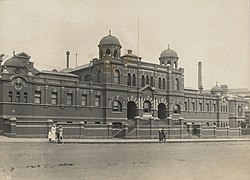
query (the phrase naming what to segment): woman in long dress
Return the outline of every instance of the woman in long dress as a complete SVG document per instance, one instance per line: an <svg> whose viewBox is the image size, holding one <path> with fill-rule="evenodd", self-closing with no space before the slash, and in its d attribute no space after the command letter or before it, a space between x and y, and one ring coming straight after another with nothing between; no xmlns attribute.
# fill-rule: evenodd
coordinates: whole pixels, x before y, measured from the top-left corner
<svg viewBox="0 0 250 180"><path fill-rule="evenodd" d="M53 126L51 128L51 141L54 142L55 142L56 138L56 126L54 123Z"/></svg>

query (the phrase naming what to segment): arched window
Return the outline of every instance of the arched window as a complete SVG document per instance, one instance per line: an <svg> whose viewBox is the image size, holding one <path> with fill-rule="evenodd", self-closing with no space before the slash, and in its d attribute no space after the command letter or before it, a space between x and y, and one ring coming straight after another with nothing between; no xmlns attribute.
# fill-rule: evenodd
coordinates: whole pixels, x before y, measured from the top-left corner
<svg viewBox="0 0 250 180"><path fill-rule="evenodd" d="M132 76L132 85L135 86L136 86L136 75L134 73Z"/></svg>
<svg viewBox="0 0 250 180"><path fill-rule="evenodd" d="M158 118L161 119L166 119L166 105L162 103L161 102L158 106Z"/></svg>
<svg viewBox="0 0 250 180"><path fill-rule="evenodd" d="M185 107L185 111L188 111L188 103L186 102L184 102Z"/></svg>
<svg viewBox="0 0 250 180"><path fill-rule="evenodd" d="M175 90L179 90L179 81L176 77L175 82Z"/></svg>
<svg viewBox="0 0 250 180"><path fill-rule="evenodd" d="M163 89L167 88L165 87L166 85L165 78L163 78L162 87Z"/></svg>
<svg viewBox="0 0 250 180"><path fill-rule="evenodd" d="M238 106L238 114L239 118L241 116L243 116L242 106Z"/></svg>
<svg viewBox="0 0 250 180"><path fill-rule="evenodd" d="M118 56L118 52L115 48L114 53L114 58L117 58Z"/></svg>
<svg viewBox="0 0 250 180"><path fill-rule="evenodd" d="M177 68L177 62L175 60L174 64L174 68Z"/></svg>
<svg viewBox="0 0 250 180"><path fill-rule="evenodd" d="M97 82L100 83L101 83L101 70L98 70L97 77Z"/></svg>
<svg viewBox="0 0 250 180"><path fill-rule="evenodd" d="M171 61L168 61L167 64L171 65Z"/></svg>
<svg viewBox="0 0 250 180"><path fill-rule="evenodd" d="M210 103L206 103L206 109L208 113L210 111L209 104Z"/></svg>
<svg viewBox="0 0 250 180"><path fill-rule="evenodd" d="M150 113L151 111L151 103L149 101L145 101L143 105L144 112L146 112Z"/></svg>
<svg viewBox="0 0 250 180"><path fill-rule="evenodd" d="M104 57L103 56L103 52L104 51L100 50L100 58Z"/></svg>
<svg viewBox="0 0 250 180"><path fill-rule="evenodd" d="M131 75L132 74L128 73L127 85L130 86L131 86Z"/></svg>
<svg viewBox="0 0 250 180"><path fill-rule="evenodd" d="M130 100L127 104L127 118L130 119L134 119L135 115L136 117L136 112L137 108L135 102L131 101Z"/></svg>
<svg viewBox="0 0 250 180"><path fill-rule="evenodd" d="M249 103L247 103L249 102L245 103L245 110L248 110L249 108Z"/></svg>
<svg viewBox="0 0 250 180"><path fill-rule="evenodd" d="M115 70L114 75L114 83L116 84L120 84L120 74L118 70Z"/></svg>
<svg viewBox="0 0 250 180"><path fill-rule="evenodd" d="M106 52L107 55L110 55L111 54L110 49L107 49Z"/></svg>
<svg viewBox="0 0 250 180"><path fill-rule="evenodd" d="M145 85L145 77L146 76L142 75L142 87L146 86Z"/></svg>
<svg viewBox="0 0 250 180"><path fill-rule="evenodd" d="M192 102L192 111L196 111L195 102Z"/></svg>
<svg viewBox="0 0 250 180"><path fill-rule="evenodd" d="M153 83L153 76L151 76L150 81L150 86L153 87L154 86Z"/></svg>
<svg viewBox="0 0 250 180"><path fill-rule="evenodd" d="M146 76L146 85L149 85L149 78L150 77Z"/></svg>
<svg viewBox="0 0 250 180"><path fill-rule="evenodd" d="M202 112L203 110L203 105L200 101L199 106L199 111Z"/></svg>
<svg viewBox="0 0 250 180"><path fill-rule="evenodd" d="M122 112L122 106L120 101L115 100L113 103L113 105L112 110L116 112Z"/></svg>
<svg viewBox="0 0 250 180"><path fill-rule="evenodd" d="M158 83L158 88L161 89L161 78L159 76Z"/></svg>
<svg viewBox="0 0 250 180"><path fill-rule="evenodd" d="M180 107L177 103L176 105L174 105L173 109L173 113L178 114L180 114Z"/></svg>

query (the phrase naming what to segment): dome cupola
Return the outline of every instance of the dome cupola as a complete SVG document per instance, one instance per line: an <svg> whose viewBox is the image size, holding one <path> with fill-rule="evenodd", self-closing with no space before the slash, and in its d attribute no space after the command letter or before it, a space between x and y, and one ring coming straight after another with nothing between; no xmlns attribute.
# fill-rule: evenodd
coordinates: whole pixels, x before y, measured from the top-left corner
<svg viewBox="0 0 250 180"><path fill-rule="evenodd" d="M175 51L168 48L168 49L165 50L161 53L160 58L178 58L178 56L176 52Z"/></svg>
<svg viewBox="0 0 250 180"><path fill-rule="evenodd" d="M160 55L159 59L160 61L160 65L162 65L167 66L165 65L170 65L174 68L178 68L178 60L179 58L176 52L176 51L173 50L169 48L169 46L168 44L168 49L167 49L163 51L162 52Z"/></svg>
<svg viewBox="0 0 250 180"><path fill-rule="evenodd" d="M99 59L100 59L105 56L109 56L115 58L119 58L120 56L120 51L122 47L117 37L111 35L111 31L109 31L109 35L106 36L101 39L98 46L99 48Z"/></svg>
<svg viewBox="0 0 250 180"><path fill-rule="evenodd" d="M104 45L111 45L120 46L121 47L119 40L114 36L113 37L110 33L108 36L103 37L100 41L99 46Z"/></svg>
<svg viewBox="0 0 250 180"><path fill-rule="evenodd" d="M33 73L34 74L40 71L34 68L33 64L34 63L29 61L29 60L31 57L27 54L24 52L18 53L20 54L15 54L15 52L13 52L13 57L10 58L4 62L3 67L5 67L9 73L10 72L12 74L28 74L29 71Z"/></svg>
<svg viewBox="0 0 250 180"><path fill-rule="evenodd" d="M223 91L221 87L217 85L217 82L216 84L211 90L211 94L214 95L222 95Z"/></svg>

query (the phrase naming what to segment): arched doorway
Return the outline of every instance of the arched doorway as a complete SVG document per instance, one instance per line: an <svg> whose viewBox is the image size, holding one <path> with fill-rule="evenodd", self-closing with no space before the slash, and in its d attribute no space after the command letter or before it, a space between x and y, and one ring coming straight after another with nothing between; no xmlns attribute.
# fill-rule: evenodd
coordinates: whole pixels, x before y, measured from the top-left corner
<svg viewBox="0 0 250 180"><path fill-rule="evenodd" d="M161 119L166 119L166 114L165 109L166 111L166 105L164 103L160 103L158 106L158 118Z"/></svg>
<svg viewBox="0 0 250 180"><path fill-rule="evenodd" d="M130 100L127 104L127 118L130 119L134 119L134 118L136 115L136 106L135 102L131 101Z"/></svg>

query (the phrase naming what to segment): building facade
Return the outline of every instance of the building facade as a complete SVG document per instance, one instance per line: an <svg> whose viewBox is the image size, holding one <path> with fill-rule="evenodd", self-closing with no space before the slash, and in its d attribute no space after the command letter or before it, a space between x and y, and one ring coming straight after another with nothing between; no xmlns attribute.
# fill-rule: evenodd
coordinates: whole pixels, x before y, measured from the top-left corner
<svg viewBox="0 0 250 180"><path fill-rule="evenodd" d="M109 34L101 39L98 46L99 50L99 58L94 58L88 64L72 68L67 67L60 71L55 70L49 71L38 71L30 60L30 56L23 52L18 54L13 54L13 57L7 60L1 65L0 86L0 132L6 135L11 135L13 130L14 135L22 134L22 130L17 127L30 127L26 134L32 134L37 128L41 135L47 132L50 123L65 124L83 124L83 126L92 125L99 126L105 129L105 124L111 125L113 129L125 124L130 127L134 124L136 119L143 121L165 121L168 125L187 124L199 124L203 126L231 127L233 128L241 126L241 123L245 121L245 100L243 96L235 96L223 91L221 87L217 85L212 88L210 92L203 92L202 81L201 63L199 61L199 81L198 90L188 89L184 89L184 69L178 66L179 58L176 52L169 47L160 54L159 60L159 64L155 64L142 61L142 58L133 54L132 50L128 50L127 54L121 55L121 45L119 41L116 37ZM69 60L69 52L67 52L67 65Z"/></svg>

